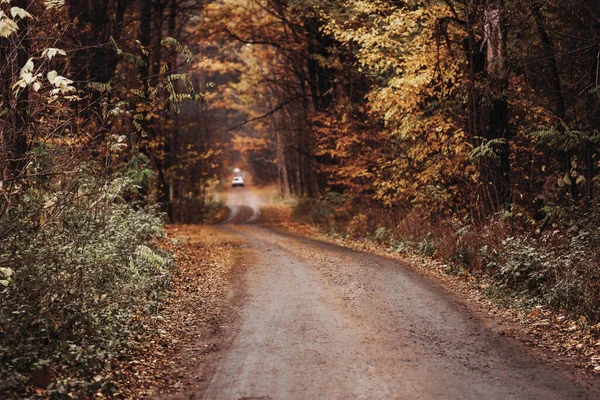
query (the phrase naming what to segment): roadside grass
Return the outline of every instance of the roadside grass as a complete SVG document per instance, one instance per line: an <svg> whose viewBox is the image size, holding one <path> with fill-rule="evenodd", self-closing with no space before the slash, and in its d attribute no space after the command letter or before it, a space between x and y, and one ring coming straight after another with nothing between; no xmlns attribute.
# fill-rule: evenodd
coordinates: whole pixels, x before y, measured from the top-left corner
<svg viewBox="0 0 600 400"><path fill-rule="evenodd" d="M120 198L130 181L124 176L107 183L83 172L78 178L79 191L76 197L71 192L47 189L31 189L26 196L15 197L8 205L0 227L0 393L2 398L45 398L90 397L97 392L112 395L118 391L114 381L108 377L112 364L129 352L132 338L145 333L144 319L153 316L162 303L171 279L172 261L169 254L157 247L163 235L162 217L155 208L139 204L133 205L122 202Z"/></svg>

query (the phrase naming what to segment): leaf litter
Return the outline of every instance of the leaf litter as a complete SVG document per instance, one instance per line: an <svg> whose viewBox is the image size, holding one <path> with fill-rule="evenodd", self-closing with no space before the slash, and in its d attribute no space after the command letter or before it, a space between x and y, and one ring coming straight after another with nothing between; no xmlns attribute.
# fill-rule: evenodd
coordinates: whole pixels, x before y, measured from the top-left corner
<svg viewBox="0 0 600 400"><path fill-rule="evenodd" d="M115 397L132 398L165 397L187 391L202 383L202 365L205 358L219 348L219 336L232 311L230 295L231 290L230 277L238 262L240 243L214 227L206 225L177 225L167 227L168 238L163 245L164 249L173 253L177 267L170 291L164 305L158 314L146 321L149 334L132 338L134 348L121 356L121 360L111 366L111 374L120 389Z"/></svg>

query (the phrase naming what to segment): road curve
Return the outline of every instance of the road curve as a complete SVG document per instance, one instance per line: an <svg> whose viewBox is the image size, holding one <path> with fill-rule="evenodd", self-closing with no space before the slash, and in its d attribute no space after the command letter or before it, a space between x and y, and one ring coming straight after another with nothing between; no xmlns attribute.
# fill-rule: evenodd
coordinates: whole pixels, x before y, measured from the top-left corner
<svg viewBox="0 0 600 400"><path fill-rule="evenodd" d="M599 399L600 395L598 380L583 383L531 356L519 345L495 334L478 322L455 301L443 294L426 279L393 261L306 239L300 239L253 225L223 225L220 229L245 238L256 261L245 273L248 297L241 310L241 322L229 349L221 358L207 388L198 397L206 399L549 399Z"/></svg>

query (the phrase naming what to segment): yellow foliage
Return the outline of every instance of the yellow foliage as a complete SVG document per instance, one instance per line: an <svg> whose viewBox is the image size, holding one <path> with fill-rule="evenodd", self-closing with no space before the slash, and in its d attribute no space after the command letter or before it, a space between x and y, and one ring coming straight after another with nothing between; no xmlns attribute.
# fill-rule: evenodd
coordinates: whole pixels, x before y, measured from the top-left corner
<svg viewBox="0 0 600 400"><path fill-rule="evenodd" d="M335 147L326 147L327 139L321 141L322 153L330 154L340 160L346 159L349 165L336 166L338 177L370 183L370 187L362 190L375 190L375 198L388 205L401 203L423 208L439 214L455 212L458 204L468 201L458 189L456 182L472 182L477 173L476 168L469 163L468 155L472 147L452 111L453 103L462 97L464 61L436 39L440 18L451 17L451 11L445 5L432 5L425 7L401 7L378 1L349 0L339 14L329 13L325 31L354 52L360 71L373 78L370 91L367 95L369 117L382 123L384 128L376 136L382 147L373 151L369 165L360 162L366 138L350 131L334 135ZM449 27L449 36L461 34ZM364 177L372 177L372 181L359 179ZM328 134L324 129L321 134Z"/></svg>

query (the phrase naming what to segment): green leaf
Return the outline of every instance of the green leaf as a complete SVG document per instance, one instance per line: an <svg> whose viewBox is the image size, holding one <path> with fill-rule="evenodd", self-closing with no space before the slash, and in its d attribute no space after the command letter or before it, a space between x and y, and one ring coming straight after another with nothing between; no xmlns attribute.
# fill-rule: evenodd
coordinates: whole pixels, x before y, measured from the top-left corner
<svg viewBox="0 0 600 400"><path fill-rule="evenodd" d="M138 56L134 54L127 52L123 52L122 55L123 55L123 59L139 67L144 67L147 65L145 61Z"/></svg>
<svg viewBox="0 0 600 400"><path fill-rule="evenodd" d="M164 45L170 47L174 47L176 50L178 52L185 57L187 63L191 62L193 56L191 52L187 46L183 45L173 37L166 37L161 41L161 45Z"/></svg>
<svg viewBox="0 0 600 400"><path fill-rule="evenodd" d="M54 8L59 9L63 7L65 3L65 1L63 0L46 0L44 3L45 6L47 10Z"/></svg>

